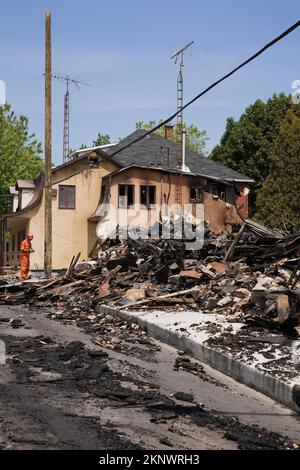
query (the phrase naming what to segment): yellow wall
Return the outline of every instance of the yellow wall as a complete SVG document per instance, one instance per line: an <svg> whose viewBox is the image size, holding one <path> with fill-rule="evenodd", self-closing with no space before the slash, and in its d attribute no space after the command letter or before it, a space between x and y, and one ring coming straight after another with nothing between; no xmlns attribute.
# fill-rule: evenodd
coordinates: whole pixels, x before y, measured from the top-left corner
<svg viewBox="0 0 300 470"><path fill-rule="evenodd" d="M20 232L23 231L27 232L28 230L29 222L28 224L28 219L15 218L11 218L9 223L8 228L12 235L16 235ZM16 248L19 249L19 247L18 247L10 246L10 248L13 252Z"/></svg>
<svg viewBox="0 0 300 470"><path fill-rule="evenodd" d="M117 166L107 160L102 160L100 168L89 168L84 160L61 168L53 172L53 190L57 189L57 196L52 198L52 263L53 269L60 269L68 267L73 256L81 252L80 260L87 259L89 252L90 246L97 235L91 233L95 228L95 224L88 223L88 218L93 215L98 205L99 201L102 182L102 177L116 170ZM23 218L26 213L27 223L22 222L26 227L26 231L32 233L34 237L32 242L32 246L35 251L31 256L30 262L32 269L43 269L44 265L44 194L41 201L38 206L24 213ZM59 184L70 185L76 185L76 192L75 209L59 209L58 204L59 200L58 193ZM15 224L19 217L17 216L9 219L9 225ZM90 227L90 233L88 233L88 227Z"/></svg>

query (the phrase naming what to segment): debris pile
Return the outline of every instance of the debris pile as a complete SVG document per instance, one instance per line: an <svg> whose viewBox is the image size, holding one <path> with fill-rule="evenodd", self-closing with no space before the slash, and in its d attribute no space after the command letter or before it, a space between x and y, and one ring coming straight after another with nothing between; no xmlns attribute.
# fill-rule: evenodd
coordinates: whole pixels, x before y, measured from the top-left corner
<svg viewBox="0 0 300 470"><path fill-rule="evenodd" d="M145 309L198 310L223 314L229 317L230 321L243 321L273 329L300 335L300 233L291 235L268 229L248 219L235 238L231 235L227 237L215 235L207 231L203 246L196 250L187 250L186 240L180 239L110 239L102 245L95 259L76 265L78 257L73 260L66 274L57 277L45 284L33 283L28 286L8 284L0 286L0 301L9 304L28 302L36 306L55 303L60 306L67 304L69 309L78 317L85 318L100 304L107 304L123 309ZM102 326L98 324L100 337ZM109 347L99 340L102 346ZM58 309L57 316L61 315Z"/></svg>

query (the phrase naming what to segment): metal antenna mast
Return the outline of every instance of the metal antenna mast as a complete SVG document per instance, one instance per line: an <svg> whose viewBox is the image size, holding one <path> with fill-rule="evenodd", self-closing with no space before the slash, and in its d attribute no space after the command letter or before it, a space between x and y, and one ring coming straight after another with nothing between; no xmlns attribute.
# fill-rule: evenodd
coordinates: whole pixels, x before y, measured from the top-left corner
<svg viewBox="0 0 300 470"><path fill-rule="evenodd" d="M177 112L178 110L177 119L176 132L177 154L176 165L178 170L182 170L182 142L183 120L183 113L182 109L183 105L183 77L184 57L184 53L194 42L193 40L182 48L176 51L171 57L171 59L175 59L173 63L177 64L179 60L179 72L177 80ZM176 203L181 204L182 198L181 192L181 188L180 173L177 175L179 176L178 180L176 187L176 191L175 195Z"/></svg>
<svg viewBox="0 0 300 470"><path fill-rule="evenodd" d="M79 89L79 85L89 86L89 84L85 82L74 79L68 76L56 75L52 75L52 77L62 82L66 83L66 92L64 96L64 121L63 144L63 164L70 160L69 134L69 115L70 111L69 102L69 84L72 83Z"/></svg>

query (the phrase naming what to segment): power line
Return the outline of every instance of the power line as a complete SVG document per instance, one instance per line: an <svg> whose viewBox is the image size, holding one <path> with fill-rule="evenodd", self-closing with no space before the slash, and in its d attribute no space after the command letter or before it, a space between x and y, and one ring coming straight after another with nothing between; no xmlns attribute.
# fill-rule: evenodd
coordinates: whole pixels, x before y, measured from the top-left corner
<svg viewBox="0 0 300 470"><path fill-rule="evenodd" d="M172 115L144 134L144 135L137 138L131 142L125 145L121 148L110 155L112 157L113 157L122 151L128 148L132 145L136 143L165 125L169 122L173 120L177 115L197 100L206 94L211 90L231 76L239 70L254 60L278 42L291 33L300 26L300 20L293 25L278 36L274 39L235 68L221 78L214 82L200 93L188 102L178 111L178 110Z"/></svg>

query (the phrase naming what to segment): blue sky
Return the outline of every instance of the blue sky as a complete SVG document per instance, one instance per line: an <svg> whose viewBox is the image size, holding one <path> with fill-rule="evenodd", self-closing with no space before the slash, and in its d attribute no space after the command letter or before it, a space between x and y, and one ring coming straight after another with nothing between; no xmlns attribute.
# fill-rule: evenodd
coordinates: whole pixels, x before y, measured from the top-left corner
<svg viewBox="0 0 300 470"><path fill-rule="evenodd" d="M112 0L108 1L96 0L38 0L2 0L1 5L0 56L0 79L6 82L7 98L17 113L29 116L31 129L42 142L44 131L44 11L52 11L53 72L69 75L88 82L92 86L71 89L70 145L73 149L83 144L90 145L98 132L110 134L113 140L124 137L134 130L136 120L157 120L173 113L176 108L176 82L178 69L170 59L171 52L192 40L196 43L185 58L185 102L299 19L299 2L295 0L184 0ZM238 118L245 108L257 98L266 99L274 92L291 92L291 82L300 78L300 28L254 62L190 107L185 113L185 121L206 130L210 139L208 149L212 148L219 140L224 130L227 116ZM64 84L53 82L53 158L56 164L62 161L63 114Z"/></svg>

